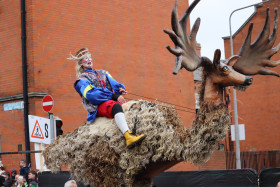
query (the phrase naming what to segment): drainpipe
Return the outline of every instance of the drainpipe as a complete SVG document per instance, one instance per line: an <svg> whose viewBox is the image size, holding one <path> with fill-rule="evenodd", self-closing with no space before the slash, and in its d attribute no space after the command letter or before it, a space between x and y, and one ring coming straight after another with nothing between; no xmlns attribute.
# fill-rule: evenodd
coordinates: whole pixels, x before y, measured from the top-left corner
<svg viewBox="0 0 280 187"><path fill-rule="evenodd" d="M29 151L30 150L29 131L28 116L29 112L28 103L28 91L27 72L27 65L26 46L26 19L25 4L25 0L21 0L21 30L22 50L22 74L23 86L23 90L24 110L24 121L25 141L25 145L26 151ZM28 167L29 165L31 160L30 157L30 153L26 153L26 161Z"/></svg>

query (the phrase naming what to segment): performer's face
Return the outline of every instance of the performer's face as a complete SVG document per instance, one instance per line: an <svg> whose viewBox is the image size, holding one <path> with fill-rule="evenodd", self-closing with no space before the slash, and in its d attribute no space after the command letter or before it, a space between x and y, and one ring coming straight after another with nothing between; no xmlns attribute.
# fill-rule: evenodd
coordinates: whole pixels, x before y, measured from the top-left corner
<svg viewBox="0 0 280 187"><path fill-rule="evenodd" d="M81 62L84 69L91 69L92 67L92 59L90 54L89 54L85 56L86 57L82 59Z"/></svg>

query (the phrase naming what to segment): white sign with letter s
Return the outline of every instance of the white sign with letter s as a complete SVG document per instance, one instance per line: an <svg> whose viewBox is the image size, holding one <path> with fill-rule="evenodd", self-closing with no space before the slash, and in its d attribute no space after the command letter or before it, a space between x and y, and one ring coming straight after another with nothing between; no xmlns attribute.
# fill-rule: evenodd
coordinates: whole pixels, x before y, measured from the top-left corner
<svg viewBox="0 0 280 187"><path fill-rule="evenodd" d="M30 142L34 142L38 143L49 144L51 143L50 134L50 119L40 117L31 115L28 116L29 122L29 134Z"/></svg>

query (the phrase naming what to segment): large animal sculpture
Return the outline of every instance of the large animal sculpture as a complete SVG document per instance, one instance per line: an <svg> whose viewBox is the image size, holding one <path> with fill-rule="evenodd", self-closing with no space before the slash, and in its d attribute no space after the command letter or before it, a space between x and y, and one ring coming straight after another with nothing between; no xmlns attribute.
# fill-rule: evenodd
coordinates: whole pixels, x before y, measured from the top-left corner
<svg viewBox="0 0 280 187"><path fill-rule="evenodd" d="M153 177L170 167L182 161L187 161L197 164L207 161L219 142L225 137L230 123L230 117L223 101L223 88L227 86L234 86L244 88L252 84L252 77L247 76L258 74L280 76L276 72L264 68L278 66L280 61L274 62L269 59L279 50L280 45L272 49L275 42L278 18L276 9L273 32L269 37L270 15L268 9L265 25L257 40L251 44L251 35L253 23L251 24L243 46L238 55L230 58L224 63L220 59L220 51L216 49L213 62L207 58L199 56L195 50L196 40L200 19L196 21L189 36L187 32L187 23L190 13L200 0L195 0L186 11L182 18L178 22L177 7L177 0L172 12L172 30L164 30L170 37L175 44L175 48L168 47L169 51L176 56L175 75L181 67L193 72L197 67L203 66L203 81L200 93L200 108L190 128L186 129L181 123L175 109L171 106L145 101L131 101L123 105L125 114L129 127L136 129L136 133L147 134L146 138L141 145L131 149L126 148L124 139L112 119L98 117L95 122L86 124L60 137L43 152L47 167L53 171L58 171L62 165L68 165L72 178L92 186L150 186Z"/></svg>

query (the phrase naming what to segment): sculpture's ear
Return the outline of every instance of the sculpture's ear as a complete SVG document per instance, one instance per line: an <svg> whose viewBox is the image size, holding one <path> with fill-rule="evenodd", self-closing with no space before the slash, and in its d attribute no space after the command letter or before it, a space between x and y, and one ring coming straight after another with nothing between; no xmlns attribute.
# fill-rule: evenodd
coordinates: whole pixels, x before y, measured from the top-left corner
<svg viewBox="0 0 280 187"><path fill-rule="evenodd" d="M221 53L222 52L218 49L216 49L214 54L213 63L215 67L218 67L220 63Z"/></svg>
<svg viewBox="0 0 280 187"><path fill-rule="evenodd" d="M233 55L235 56L231 56L227 61L226 64L230 66L234 66L234 65L240 57L241 56Z"/></svg>

